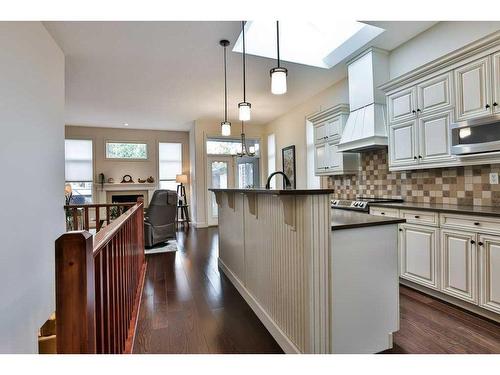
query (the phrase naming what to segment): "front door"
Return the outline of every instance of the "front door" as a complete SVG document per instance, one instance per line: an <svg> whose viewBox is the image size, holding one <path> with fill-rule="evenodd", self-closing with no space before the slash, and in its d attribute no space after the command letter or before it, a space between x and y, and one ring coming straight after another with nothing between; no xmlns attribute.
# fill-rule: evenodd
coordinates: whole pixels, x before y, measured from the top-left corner
<svg viewBox="0 0 500 375"><path fill-rule="evenodd" d="M238 188L257 188L260 186L259 165L259 158L255 157L250 157L247 156L243 157L236 157L236 179Z"/></svg>
<svg viewBox="0 0 500 375"><path fill-rule="evenodd" d="M208 188L234 188L234 162L232 156L210 156L207 158L208 162L207 184ZM209 190L207 202L208 225L213 226L218 225L218 208L214 193Z"/></svg>

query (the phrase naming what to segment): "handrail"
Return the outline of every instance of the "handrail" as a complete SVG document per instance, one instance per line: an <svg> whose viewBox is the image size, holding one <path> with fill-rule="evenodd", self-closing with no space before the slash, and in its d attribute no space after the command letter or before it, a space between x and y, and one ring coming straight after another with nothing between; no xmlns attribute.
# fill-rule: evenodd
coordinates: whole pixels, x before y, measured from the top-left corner
<svg viewBox="0 0 500 375"><path fill-rule="evenodd" d="M82 229L88 231L90 230L90 209L95 209L95 226L96 232L99 232L105 221L108 226L112 220L112 216L111 209L116 207L118 216L136 204L135 202L124 202L122 203L89 204L69 204L64 206L67 217L67 230L75 230ZM100 220L101 211L100 213L101 207L106 209L105 215L106 219ZM79 221L79 211L82 215L82 219Z"/></svg>
<svg viewBox="0 0 500 375"><path fill-rule="evenodd" d="M57 353L131 353L133 344L146 266L144 251L144 218L143 201L141 197L136 204L100 232L94 236L85 231L74 231L63 234L56 242L56 311Z"/></svg>

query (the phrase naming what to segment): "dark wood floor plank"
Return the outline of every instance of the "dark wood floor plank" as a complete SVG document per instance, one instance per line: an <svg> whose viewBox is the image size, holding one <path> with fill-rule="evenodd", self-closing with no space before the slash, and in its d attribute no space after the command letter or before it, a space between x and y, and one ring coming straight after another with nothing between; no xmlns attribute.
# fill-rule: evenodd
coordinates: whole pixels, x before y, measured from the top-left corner
<svg viewBox="0 0 500 375"><path fill-rule="evenodd" d="M191 229L187 232L177 232L178 252L148 255L148 265L133 353L214 353L218 354L239 353L283 353L278 345L231 283L217 267L218 237L216 228ZM400 331L394 334L394 348L384 352L397 354L416 353L438 354L451 353L500 353L500 325L402 285L400 291Z"/></svg>

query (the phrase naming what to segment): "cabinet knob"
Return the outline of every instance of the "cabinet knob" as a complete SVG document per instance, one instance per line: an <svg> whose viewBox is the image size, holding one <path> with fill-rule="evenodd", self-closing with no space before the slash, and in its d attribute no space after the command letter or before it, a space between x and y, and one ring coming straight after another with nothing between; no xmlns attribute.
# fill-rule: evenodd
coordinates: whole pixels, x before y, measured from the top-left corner
<svg viewBox="0 0 500 375"><path fill-rule="evenodd" d="M495 102L493 104L494 107L498 106L498 104L499 103Z"/></svg>
<svg viewBox="0 0 500 375"><path fill-rule="evenodd" d="M421 112L421 110L419 109L417 109L417 112Z"/></svg>
<svg viewBox="0 0 500 375"><path fill-rule="evenodd" d="M471 245L472 244L475 244L475 241L474 240L470 240Z"/></svg>
<svg viewBox="0 0 500 375"><path fill-rule="evenodd" d="M474 222L474 225L478 226L481 224L478 222Z"/></svg>
<svg viewBox="0 0 500 375"><path fill-rule="evenodd" d="M385 215L385 212L381 212L381 215Z"/></svg>
<svg viewBox="0 0 500 375"><path fill-rule="evenodd" d="M478 242L478 243L479 246L483 246L484 245L483 242Z"/></svg>
<svg viewBox="0 0 500 375"><path fill-rule="evenodd" d="M417 219L421 217L419 215L415 215L415 216L413 217Z"/></svg>
<svg viewBox="0 0 500 375"><path fill-rule="evenodd" d="M414 110L412 110L412 113L415 114L417 112Z"/></svg>
<svg viewBox="0 0 500 375"><path fill-rule="evenodd" d="M417 157L420 159L422 159L422 156L420 155Z"/></svg>
<svg viewBox="0 0 500 375"><path fill-rule="evenodd" d="M399 227L399 231L402 232L404 230L400 228Z"/></svg>
<svg viewBox="0 0 500 375"><path fill-rule="evenodd" d="M417 156L414 156L414 159L417 160Z"/></svg>
<svg viewBox="0 0 500 375"><path fill-rule="evenodd" d="M487 103L485 107L486 109L490 108L490 105L488 104Z"/></svg>

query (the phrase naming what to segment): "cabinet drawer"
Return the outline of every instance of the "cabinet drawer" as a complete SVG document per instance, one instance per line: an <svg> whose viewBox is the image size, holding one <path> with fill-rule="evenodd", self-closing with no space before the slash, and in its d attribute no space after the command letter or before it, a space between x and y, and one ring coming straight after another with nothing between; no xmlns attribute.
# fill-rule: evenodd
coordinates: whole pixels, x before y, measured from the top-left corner
<svg viewBox="0 0 500 375"><path fill-rule="evenodd" d="M449 214L441 214L440 222L442 227L472 229L477 232L495 233L499 233L500 229L500 219L489 217L463 215Z"/></svg>
<svg viewBox="0 0 500 375"><path fill-rule="evenodd" d="M413 210L400 210L400 218L405 219L408 223L428 225L437 226L439 225L439 214L436 212L419 211Z"/></svg>
<svg viewBox="0 0 500 375"><path fill-rule="evenodd" d="M370 207L370 214L373 215L378 216L393 217L398 218L399 216L399 210L394 208Z"/></svg>

